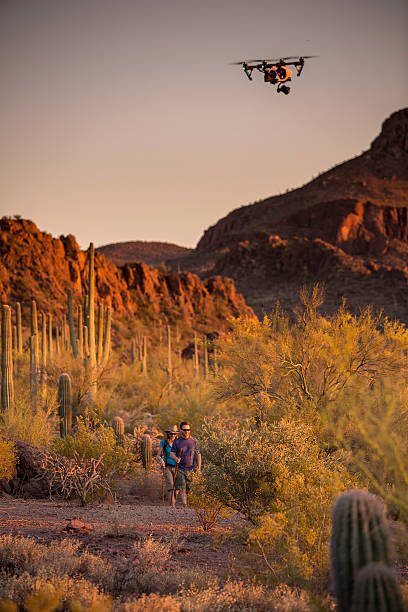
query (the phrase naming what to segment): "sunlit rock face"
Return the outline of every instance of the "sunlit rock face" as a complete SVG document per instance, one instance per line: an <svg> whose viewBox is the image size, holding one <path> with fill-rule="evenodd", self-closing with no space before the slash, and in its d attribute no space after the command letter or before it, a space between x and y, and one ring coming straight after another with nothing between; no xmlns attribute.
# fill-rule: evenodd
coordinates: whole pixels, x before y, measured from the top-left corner
<svg viewBox="0 0 408 612"><path fill-rule="evenodd" d="M95 253L95 301L102 301L113 308L114 316L128 316L143 317L146 322L158 315L169 321L182 321L194 324L199 320L202 325L223 326L231 316L253 316L253 312L246 304L242 296L236 292L234 282L230 279L214 278L203 281L193 273L169 274L150 267L143 263L128 264L119 268L101 253ZM68 288L72 290L75 304L82 304L87 291L88 278L87 253L80 249L74 236L70 235L57 238L39 230L33 222L28 220L4 217L0 221L0 298L2 302L12 304L18 301L27 306L22 312L28 316L28 306L31 300L35 299L39 308L60 317L66 310Z"/></svg>

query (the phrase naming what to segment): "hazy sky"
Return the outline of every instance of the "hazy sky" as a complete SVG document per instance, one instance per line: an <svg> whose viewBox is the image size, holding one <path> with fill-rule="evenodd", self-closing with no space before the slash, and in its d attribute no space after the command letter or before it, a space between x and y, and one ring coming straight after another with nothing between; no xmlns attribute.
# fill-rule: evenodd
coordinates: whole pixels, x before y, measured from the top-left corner
<svg viewBox="0 0 408 612"><path fill-rule="evenodd" d="M82 247L126 240L161 240L193 247L207 227L236 207L300 186L318 173L366 149L379 131L383 120L394 111L408 105L408 0L142 0L0 0L0 214L17 214L33 219L40 228L56 235L74 233ZM240 67L227 63L248 58L268 58L297 54L319 54L307 63L300 79L294 78L289 96L279 94L256 73L251 84Z"/></svg>

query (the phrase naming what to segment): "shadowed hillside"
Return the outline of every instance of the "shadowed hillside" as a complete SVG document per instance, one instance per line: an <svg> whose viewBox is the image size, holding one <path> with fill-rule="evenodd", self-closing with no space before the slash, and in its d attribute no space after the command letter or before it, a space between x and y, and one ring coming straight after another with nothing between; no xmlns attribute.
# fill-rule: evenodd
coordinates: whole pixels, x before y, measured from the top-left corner
<svg viewBox="0 0 408 612"><path fill-rule="evenodd" d="M167 260L184 255L188 254L192 249L165 242L143 241L130 241L126 242L113 243L101 246L95 250L104 255L114 263L119 266L127 263L142 262L150 266L158 267Z"/></svg>
<svg viewBox="0 0 408 612"><path fill-rule="evenodd" d="M305 283L312 284L318 281L324 283L326 288L325 310L333 312L345 297L354 312L368 303L379 309L383 308L387 314L408 320L407 293L408 263L408 109L403 109L391 115L383 124L381 132L364 153L333 168L299 189L236 209L205 231L194 252L168 263L197 273L203 278L211 274L224 274L232 277L248 302L258 314L270 309L277 300L288 310L295 306L299 287Z"/></svg>

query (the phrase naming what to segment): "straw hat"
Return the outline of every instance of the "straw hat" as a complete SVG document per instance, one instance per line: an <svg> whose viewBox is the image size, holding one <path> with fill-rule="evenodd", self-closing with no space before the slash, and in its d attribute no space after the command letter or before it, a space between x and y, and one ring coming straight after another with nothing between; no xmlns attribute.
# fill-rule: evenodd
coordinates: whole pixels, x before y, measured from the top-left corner
<svg viewBox="0 0 408 612"><path fill-rule="evenodd" d="M179 431L178 427L175 425L171 426L173 427L169 427L165 429L165 432L168 433L173 433L177 434Z"/></svg>

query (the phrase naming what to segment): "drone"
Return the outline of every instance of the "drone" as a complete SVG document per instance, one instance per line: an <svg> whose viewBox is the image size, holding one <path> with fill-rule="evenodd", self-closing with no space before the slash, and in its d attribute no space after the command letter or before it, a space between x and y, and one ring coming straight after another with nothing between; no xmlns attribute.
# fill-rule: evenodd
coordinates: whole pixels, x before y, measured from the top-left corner
<svg viewBox="0 0 408 612"><path fill-rule="evenodd" d="M285 84L292 80L293 71L287 66L295 66L298 78L303 71L305 60L317 56L289 56L277 59L247 60L236 62L230 65L241 65L248 79L252 81L252 73L254 69L258 70L264 74L264 82L277 86L276 91L283 94L288 95L291 88Z"/></svg>

